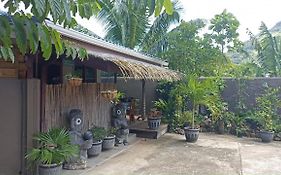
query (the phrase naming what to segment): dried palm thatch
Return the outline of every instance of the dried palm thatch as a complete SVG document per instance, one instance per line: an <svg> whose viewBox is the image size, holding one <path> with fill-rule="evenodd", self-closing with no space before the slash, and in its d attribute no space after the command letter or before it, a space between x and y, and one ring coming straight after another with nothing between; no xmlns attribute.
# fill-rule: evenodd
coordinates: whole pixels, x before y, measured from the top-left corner
<svg viewBox="0 0 281 175"><path fill-rule="evenodd" d="M119 69L122 74L125 78L131 78L138 79L151 80L155 81L162 80L174 81L179 80L181 79L181 75L177 72L167 69L169 68L162 67L147 63L135 60L129 59L124 57L101 53L96 53L90 52L89 54L95 57L106 61L110 61L116 65Z"/></svg>

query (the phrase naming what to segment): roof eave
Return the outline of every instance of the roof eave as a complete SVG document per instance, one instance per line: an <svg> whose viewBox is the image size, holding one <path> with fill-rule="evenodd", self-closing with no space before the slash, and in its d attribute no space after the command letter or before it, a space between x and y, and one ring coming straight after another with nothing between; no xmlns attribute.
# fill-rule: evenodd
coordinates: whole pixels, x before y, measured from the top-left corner
<svg viewBox="0 0 281 175"><path fill-rule="evenodd" d="M126 48L121 46L118 46L114 44L95 38L92 37L82 33L75 31L71 29L66 29L60 26L56 25L50 21L46 20L46 24L47 23L49 27L51 27L56 30L64 36L70 38L86 43L97 46L117 52L129 55L137 58L145 62L151 63L162 67L167 67L168 65L168 63L164 61L156 59L150 56L142 54L131 49Z"/></svg>

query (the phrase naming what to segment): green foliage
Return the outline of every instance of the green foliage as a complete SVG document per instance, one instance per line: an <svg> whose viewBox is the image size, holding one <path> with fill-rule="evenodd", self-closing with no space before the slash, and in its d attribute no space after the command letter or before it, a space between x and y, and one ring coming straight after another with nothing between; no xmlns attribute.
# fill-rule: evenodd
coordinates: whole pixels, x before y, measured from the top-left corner
<svg viewBox="0 0 281 175"><path fill-rule="evenodd" d="M211 38L214 40L216 44L220 46L220 49L223 54L224 52L226 47L228 47L228 49L233 49L241 46L241 42L237 39L239 35L237 31L239 26L239 22L233 14L228 12L225 9L221 14L215 15L215 17L211 20L211 24L209 27L210 30L212 30Z"/></svg>
<svg viewBox="0 0 281 175"><path fill-rule="evenodd" d="M251 38L252 44L257 52L258 61L258 65L260 65L263 71L263 75L272 76L280 76L281 74L281 69L280 65L281 57L281 49L280 51L281 43L281 37L279 36L274 36L269 30L263 21L259 29L260 30L260 34L258 36L254 36L250 31L249 34Z"/></svg>
<svg viewBox="0 0 281 175"><path fill-rule="evenodd" d="M199 76L213 76L217 75L217 70L221 70L222 65L227 64L223 55L217 48L213 46L211 40L208 36L202 38L199 34L200 30L205 26L204 22L201 20L193 20L195 21L183 22L177 27L168 33L167 42L167 46L164 52L158 53L158 55L169 62L169 67L172 69L177 70L185 74L196 74Z"/></svg>
<svg viewBox="0 0 281 175"><path fill-rule="evenodd" d="M102 20L106 27L106 39L123 46L131 48L137 48L140 50L150 51L148 47L159 40L167 31L171 23L179 20L179 15L177 11L174 7L170 0L156 0L158 1L150 0L151 1L143 0L132 0L116 1L107 0L99 2L102 8L97 17ZM149 12L155 9L155 13L157 16L154 22L150 25L149 18L151 17L152 13ZM167 9L162 12L161 10L163 6Z"/></svg>
<svg viewBox="0 0 281 175"><path fill-rule="evenodd" d="M268 87L261 96L257 97L256 99L257 107L255 113L256 120L260 122L260 123L263 127L263 129L270 131L274 130L273 126L274 120L275 122L278 118L277 110L281 107L281 101L278 95L280 94L280 88L274 88Z"/></svg>
<svg viewBox="0 0 281 175"><path fill-rule="evenodd" d="M95 141L102 140L106 137L107 133L106 129L103 127L94 127L91 129L93 136L93 138Z"/></svg>
<svg viewBox="0 0 281 175"><path fill-rule="evenodd" d="M29 163L33 165L38 164L60 164L69 159L69 158L78 154L78 147L74 145L71 145L70 140L70 138L67 130L58 128L48 130L46 133L39 133L36 137L35 135L34 140L38 141L39 144L37 148L33 148L26 156L26 158L29 162Z"/></svg>
<svg viewBox="0 0 281 175"><path fill-rule="evenodd" d="M74 18L77 15L88 19L98 13L104 7L100 6L103 1L95 0L52 0L0 0L5 3L4 7L7 8L8 12L11 16L11 18L4 15L0 14L0 44L1 48L6 48L1 50L1 56L5 59L9 58L10 60L14 61L14 56L10 50L13 46L11 35L15 33L16 39L16 45L17 47L23 55L27 53L36 53L40 47L43 53L43 57L48 60L50 58L52 51L52 45L54 44L57 57L65 51L69 53L67 49L63 47L64 43L61 38L59 33L51 28L46 24L45 19L49 18L54 24L58 24L68 28L73 28L77 23ZM170 0L149 0L149 6L145 7L152 15L154 11L156 16L158 16L164 7L168 14L172 14L173 10ZM77 52L72 52L71 56L74 58L78 55L80 59L88 58L85 49L81 49ZM20 4L24 3L24 9L20 9ZM119 1L113 0L112 3L118 4ZM132 16L132 20L136 21L134 16ZM10 25L9 20L12 20L12 25ZM29 13L27 9L30 9L31 13ZM9 50L9 54L5 53ZM76 49L71 50L75 51Z"/></svg>
<svg viewBox="0 0 281 175"><path fill-rule="evenodd" d="M65 76L67 79L76 78L82 78L82 72L80 71L74 71L74 72L66 74Z"/></svg>
<svg viewBox="0 0 281 175"><path fill-rule="evenodd" d="M199 105L204 105L208 107L209 107L211 99L217 94L218 88L217 84L215 80L210 78L201 80L199 80L197 76L193 75L189 75L187 79L187 82L180 83L178 87L176 88L176 92L182 99L187 100L187 99L191 102L192 106L192 126L194 129L194 120L195 116L198 111L199 107Z"/></svg>

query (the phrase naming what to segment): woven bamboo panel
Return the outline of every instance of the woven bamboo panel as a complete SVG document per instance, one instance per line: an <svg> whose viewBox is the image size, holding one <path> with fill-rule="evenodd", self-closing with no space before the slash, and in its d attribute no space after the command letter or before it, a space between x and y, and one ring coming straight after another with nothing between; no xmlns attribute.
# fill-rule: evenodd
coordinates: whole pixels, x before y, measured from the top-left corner
<svg viewBox="0 0 281 175"><path fill-rule="evenodd" d="M64 127L68 128L69 124L67 118L68 114L71 109L80 109L83 113L84 123L83 127L85 131L93 125L106 127L106 128L110 126L111 116L111 107L112 105L109 100L105 99L100 95L100 91L107 90L112 90L116 89L115 84L84 83L80 86L70 86L69 84L53 85L47 85L46 88L45 114L43 121L44 130L54 127Z"/></svg>

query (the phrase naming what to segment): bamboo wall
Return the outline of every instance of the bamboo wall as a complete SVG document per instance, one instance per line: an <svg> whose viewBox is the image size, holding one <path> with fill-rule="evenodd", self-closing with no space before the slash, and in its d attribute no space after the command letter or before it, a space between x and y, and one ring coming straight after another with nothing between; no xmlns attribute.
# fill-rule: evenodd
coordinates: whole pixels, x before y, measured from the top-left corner
<svg viewBox="0 0 281 175"><path fill-rule="evenodd" d="M106 127L110 126L111 116L111 102L100 95L100 91L107 90L111 90L116 89L115 84L110 84L90 83L88 84L84 83L80 86L70 86L69 84L53 85L47 85L46 88L45 113L45 116L43 120L43 129L45 130L52 127L67 127L69 126L67 118L69 111L74 108L82 110L84 119L84 130L86 130L93 125Z"/></svg>

